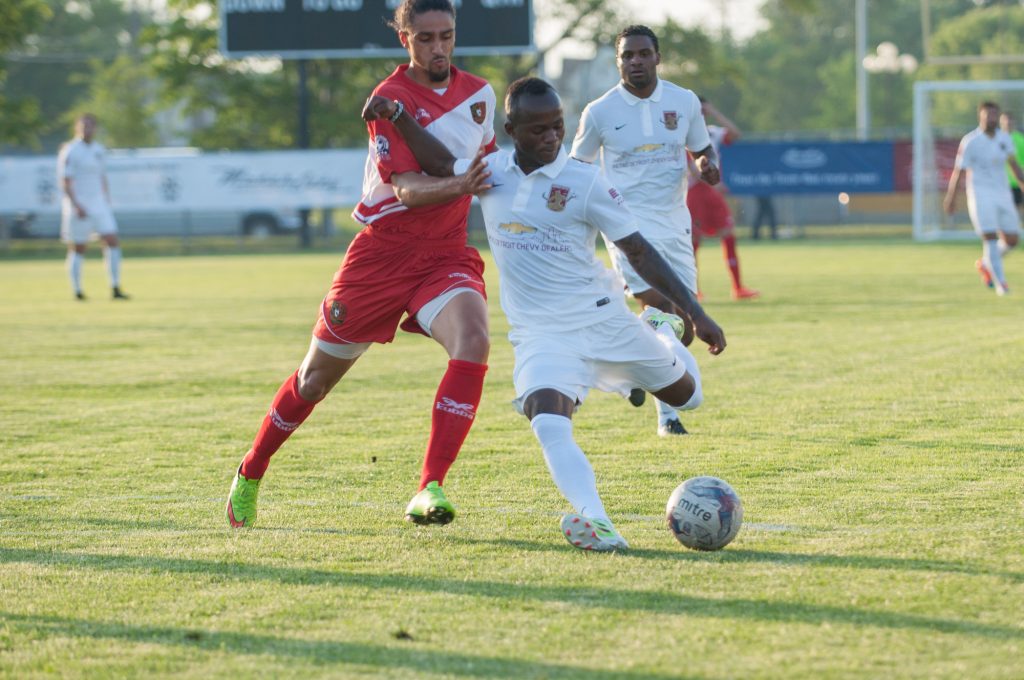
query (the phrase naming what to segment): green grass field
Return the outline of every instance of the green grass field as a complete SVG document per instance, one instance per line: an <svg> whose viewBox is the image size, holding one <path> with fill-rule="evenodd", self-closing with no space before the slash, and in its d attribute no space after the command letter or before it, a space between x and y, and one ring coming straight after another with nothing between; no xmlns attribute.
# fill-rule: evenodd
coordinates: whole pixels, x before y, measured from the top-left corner
<svg viewBox="0 0 1024 680"><path fill-rule="evenodd" d="M731 303L717 244L702 250L707 308L726 330L730 345L720 358L702 352L705 406L682 419L694 434L677 441L657 438L654 407L636 410L617 397L594 392L576 418L577 439L592 459L606 506L634 549L624 554L581 554L560 538L557 521L568 508L551 481L527 422L510 407L512 362L491 268L493 356L480 416L445 487L461 514L446 527L415 527L402 521L404 505L415 490L433 394L447 357L432 341L406 335L367 354L275 458L261 491L260 520L254 530L229 531L223 509L231 477L277 387L304 355L318 303L340 259L339 254L127 258L123 282L133 301L111 303L98 257L86 262L87 304L72 302L60 259L0 261L0 677L469 678L1021 678L1024 674L1024 367L1024 294L998 299L976 280L976 243L931 245L864 239L742 244L747 283L762 290L763 300ZM727 479L744 498L746 524L733 544L719 553L688 552L665 529L663 505L676 484L701 473ZM1008 260L1010 282L1024 282L1024 254Z"/></svg>

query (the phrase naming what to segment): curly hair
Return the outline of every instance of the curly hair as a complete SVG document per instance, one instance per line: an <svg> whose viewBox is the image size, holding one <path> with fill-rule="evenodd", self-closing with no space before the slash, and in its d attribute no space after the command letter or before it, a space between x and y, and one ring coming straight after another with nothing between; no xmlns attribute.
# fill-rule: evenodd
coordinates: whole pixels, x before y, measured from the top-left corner
<svg viewBox="0 0 1024 680"><path fill-rule="evenodd" d="M437 11L448 12L454 21L456 13L452 0L403 0L395 9L393 19L387 25L398 32L409 31L415 16L429 11Z"/></svg>
<svg viewBox="0 0 1024 680"><path fill-rule="evenodd" d="M655 52L660 54L659 43L657 36L651 29L643 25L629 25L616 36L615 43L616 52L618 52L619 46L622 41L629 37L636 36L645 36L651 39Z"/></svg>

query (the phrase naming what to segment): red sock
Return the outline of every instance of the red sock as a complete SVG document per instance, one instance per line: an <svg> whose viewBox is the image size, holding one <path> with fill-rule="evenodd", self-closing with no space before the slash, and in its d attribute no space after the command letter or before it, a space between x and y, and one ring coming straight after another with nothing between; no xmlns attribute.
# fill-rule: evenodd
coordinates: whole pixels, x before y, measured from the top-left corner
<svg viewBox="0 0 1024 680"><path fill-rule="evenodd" d="M298 392L297 371L286 379L276 394L255 438L252 447L243 460L240 473L247 479L260 479L264 475L272 456L307 417L312 411L317 402L306 401Z"/></svg>
<svg viewBox="0 0 1024 680"><path fill-rule="evenodd" d="M737 254L736 249L736 240L734 234L730 234L722 237L722 244L725 257L732 279L734 291L742 288Z"/></svg>
<svg viewBox="0 0 1024 680"><path fill-rule="evenodd" d="M454 359L449 361L448 368L437 390L432 417L432 427L421 474L420 487L421 491L431 480L443 484L445 476L458 455L460 449L473 423L480 402L487 365Z"/></svg>

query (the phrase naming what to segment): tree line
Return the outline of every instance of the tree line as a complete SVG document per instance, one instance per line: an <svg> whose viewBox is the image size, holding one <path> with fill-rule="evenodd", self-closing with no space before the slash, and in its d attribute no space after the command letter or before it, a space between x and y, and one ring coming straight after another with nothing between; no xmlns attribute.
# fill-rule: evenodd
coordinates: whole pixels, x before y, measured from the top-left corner
<svg viewBox="0 0 1024 680"><path fill-rule="evenodd" d="M65 137L76 114L89 109L100 117L108 146L145 147L166 144L168 129L178 143L205 149L277 149L297 146L296 97L298 78L294 62L265 59L226 60L217 49L217 7L203 0L174 0L149 4L141 0L4 0L0 7L0 143L8 149L50 151ZM855 68L854 3L849 0L765 0L762 7L763 28L741 42L720 27L684 27L671 20L652 27L660 37L663 77L707 95L747 131L763 135L808 134L850 137L855 126ZM365 143L365 130L358 116L365 95L399 63L394 59L309 60L307 69L310 98L310 145L315 148L357 146ZM535 3L538 22L552 22L561 28L554 42L522 57L466 57L458 63L489 80L499 94L512 79L534 72L545 51L567 39L595 46L611 44L616 31L634 21L616 0L553 0ZM933 54L1024 54L1024 8L1018 0L931 0ZM880 73L871 75L872 122L877 135L908 136L912 115L911 87L916 79L1024 79L1024 64L955 66L923 65L912 73ZM868 51L886 40L922 62L921 0L869 0Z"/></svg>

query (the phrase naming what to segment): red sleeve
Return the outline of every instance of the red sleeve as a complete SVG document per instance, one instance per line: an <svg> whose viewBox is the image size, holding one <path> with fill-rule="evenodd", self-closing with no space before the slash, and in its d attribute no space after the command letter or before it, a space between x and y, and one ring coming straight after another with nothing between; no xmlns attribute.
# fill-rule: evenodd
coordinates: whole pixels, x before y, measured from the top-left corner
<svg viewBox="0 0 1024 680"><path fill-rule="evenodd" d="M408 172L422 172L421 168L402 136L389 121L378 120L367 123L369 136L375 150L376 163L382 182L389 183L392 175ZM416 103L404 89L391 82L386 81L376 88L374 94L401 101L407 111L416 111Z"/></svg>
<svg viewBox="0 0 1024 680"><path fill-rule="evenodd" d="M420 172L421 168L402 137L390 122L381 120L368 122L368 130L375 149L375 156L377 168L383 182L390 183L391 174L399 174L407 172Z"/></svg>

